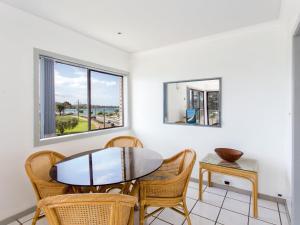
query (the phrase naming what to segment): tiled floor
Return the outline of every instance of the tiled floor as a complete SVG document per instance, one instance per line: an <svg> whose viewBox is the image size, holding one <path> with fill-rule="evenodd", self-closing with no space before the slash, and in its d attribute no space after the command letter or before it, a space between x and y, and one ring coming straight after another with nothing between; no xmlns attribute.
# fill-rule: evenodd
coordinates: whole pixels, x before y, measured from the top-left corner
<svg viewBox="0 0 300 225"><path fill-rule="evenodd" d="M284 205L281 204L260 199L258 203L259 207L259 218L255 220L252 216L252 205L250 196L228 191L222 189L205 187L205 191L203 197L203 202L198 202L198 184L191 182L188 189L187 196L187 203L190 213L190 217L193 225L271 225L288 225L288 220ZM177 225L187 224L184 217L169 209L166 209L161 212L148 219L145 224L152 225L168 225L172 224ZM31 225L33 214L30 214L8 225L18 225L22 224L27 225ZM37 225L46 225L48 224L45 218L38 221ZM135 224L138 224L138 211L135 216ZM152 207L149 211L154 210Z"/></svg>

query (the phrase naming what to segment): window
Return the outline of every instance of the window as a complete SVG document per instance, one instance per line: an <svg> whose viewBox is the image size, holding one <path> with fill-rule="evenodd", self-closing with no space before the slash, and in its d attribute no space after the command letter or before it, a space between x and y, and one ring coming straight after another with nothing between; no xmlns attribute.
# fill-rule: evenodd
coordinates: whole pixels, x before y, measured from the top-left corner
<svg viewBox="0 0 300 225"><path fill-rule="evenodd" d="M196 123L201 125L205 125L205 119L204 100L204 91L197 90L188 88L188 108L192 108L196 109Z"/></svg>
<svg viewBox="0 0 300 225"><path fill-rule="evenodd" d="M56 58L50 55L39 54L38 58L39 72L38 90L39 94L39 140L47 139L60 136L67 136L72 134L89 133L93 131L105 130L124 127L124 77L122 74L100 69L76 62L65 60L62 57Z"/></svg>
<svg viewBox="0 0 300 225"><path fill-rule="evenodd" d="M180 93L186 93L186 98L182 98L182 94L176 96L170 92L168 96L176 99L177 105L180 105L181 108L187 111L191 112L189 118L196 117L190 124L194 124L206 126L221 127L221 116L220 112L221 106L221 95L220 88L221 90L220 77L215 79L195 81L189 81L179 82L175 83L178 90L183 89ZM180 104L181 99L186 99L186 104ZM174 82L167 84L169 89L174 85ZM175 110L170 109L170 113ZM175 102L174 100L171 102ZM188 118L188 116L185 117Z"/></svg>
<svg viewBox="0 0 300 225"><path fill-rule="evenodd" d="M207 115L208 125L215 125L213 126L219 125L219 91L208 91L207 94Z"/></svg>

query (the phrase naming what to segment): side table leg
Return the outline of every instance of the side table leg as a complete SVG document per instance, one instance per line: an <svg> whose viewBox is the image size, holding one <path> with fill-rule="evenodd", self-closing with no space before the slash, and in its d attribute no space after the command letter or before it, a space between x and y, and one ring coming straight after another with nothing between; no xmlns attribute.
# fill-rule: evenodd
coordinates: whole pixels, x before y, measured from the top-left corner
<svg viewBox="0 0 300 225"><path fill-rule="evenodd" d="M212 187L211 182L211 173L212 172L208 171L208 187Z"/></svg>
<svg viewBox="0 0 300 225"><path fill-rule="evenodd" d="M202 191L203 187L203 175L201 166L200 164L199 171L199 200L202 201L203 189Z"/></svg>
<svg viewBox="0 0 300 225"><path fill-rule="evenodd" d="M252 183L253 185L253 194L252 192L253 198L253 214L254 218L257 218L258 216L258 181L257 176L256 176Z"/></svg>

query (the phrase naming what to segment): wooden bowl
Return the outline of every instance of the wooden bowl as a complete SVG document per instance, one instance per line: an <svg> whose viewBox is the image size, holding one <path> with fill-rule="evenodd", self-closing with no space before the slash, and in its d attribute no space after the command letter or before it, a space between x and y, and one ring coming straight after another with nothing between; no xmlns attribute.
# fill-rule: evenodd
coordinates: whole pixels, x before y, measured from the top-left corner
<svg viewBox="0 0 300 225"><path fill-rule="evenodd" d="M238 160L243 154L243 152L233 149L227 148L226 148L216 148L215 151L219 157L226 161L230 162L234 162Z"/></svg>

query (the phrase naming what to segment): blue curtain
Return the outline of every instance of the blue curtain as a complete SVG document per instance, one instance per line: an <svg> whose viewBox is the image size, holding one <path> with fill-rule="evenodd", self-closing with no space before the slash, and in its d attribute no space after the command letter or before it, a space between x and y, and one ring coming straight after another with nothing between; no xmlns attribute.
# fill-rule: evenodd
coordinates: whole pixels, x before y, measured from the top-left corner
<svg viewBox="0 0 300 225"><path fill-rule="evenodd" d="M41 61L41 116L42 138L48 137L55 136L56 132L55 121L55 91L54 62L52 59L46 58L42 58Z"/></svg>

